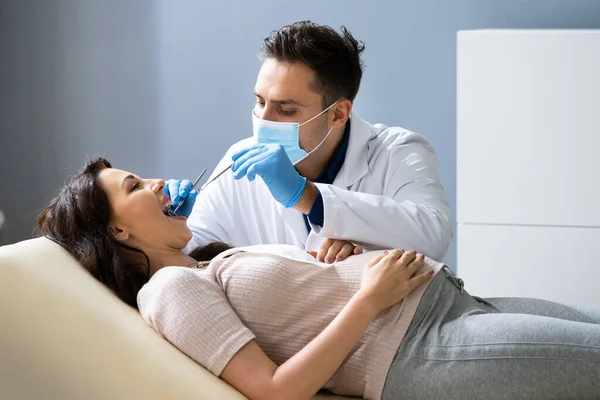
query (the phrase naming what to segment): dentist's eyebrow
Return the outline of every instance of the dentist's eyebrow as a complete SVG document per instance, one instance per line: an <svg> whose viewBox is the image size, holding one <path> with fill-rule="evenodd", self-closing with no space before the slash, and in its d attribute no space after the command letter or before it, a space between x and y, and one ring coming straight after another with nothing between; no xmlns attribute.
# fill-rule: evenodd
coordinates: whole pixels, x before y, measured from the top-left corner
<svg viewBox="0 0 600 400"><path fill-rule="evenodd" d="M306 105L302 103L295 100L290 99L286 99L276 100L271 99L270 102L282 105L293 105L301 107L306 107ZM263 101L265 101L263 97L258 94L259 93L254 92L254 95Z"/></svg>
<svg viewBox="0 0 600 400"><path fill-rule="evenodd" d="M121 185L121 189L123 189L127 180L131 179L135 179L135 177L134 176L130 174L131 175L126 176L122 181Z"/></svg>

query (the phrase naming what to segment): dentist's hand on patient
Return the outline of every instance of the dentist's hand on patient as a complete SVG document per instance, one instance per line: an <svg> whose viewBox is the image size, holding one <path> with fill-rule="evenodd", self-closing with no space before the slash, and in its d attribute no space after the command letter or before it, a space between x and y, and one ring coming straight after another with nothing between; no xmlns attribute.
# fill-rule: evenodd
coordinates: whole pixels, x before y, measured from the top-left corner
<svg viewBox="0 0 600 400"><path fill-rule="evenodd" d="M177 211L176 215L188 217L191 213L198 193L196 190L190 190L192 186L192 182L189 180L177 180L171 179L166 182L163 192L169 195L172 203L171 209L173 210L180 204L183 199L186 199L184 203Z"/></svg>
<svg viewBox="0 0 600 400"><path fill-rule="evenodd" d="M364 251L361 246L356 245L349 241L341 239L333 239L329 238L324 240L319 249L319 251L309 251L308 253L321 262L332 263L335 261L341 261L354 254L355 255L360 254Z"/></svg>
<svg viewBox="0 0 600 400"><path fill-rule="evenodd" d="M277 144L257 144L241 149L232 155L232 159L233 163L232 168L234 179L238 180L246 177L251 181L255 180L256 174L260 176L267 186L273 197L277 201L287 208L296 206L302 195L308 179L298 173L281 145Z"/></svg>

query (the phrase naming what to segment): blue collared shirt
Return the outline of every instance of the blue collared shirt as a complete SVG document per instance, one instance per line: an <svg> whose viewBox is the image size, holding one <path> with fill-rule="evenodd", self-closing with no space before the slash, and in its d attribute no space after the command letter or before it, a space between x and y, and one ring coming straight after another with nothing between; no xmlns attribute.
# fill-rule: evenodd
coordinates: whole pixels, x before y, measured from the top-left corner
<svg viewBox="0 0 600 400"><path fill-rule="evenodd" d="M335 152L329 163L317 177L315 181L316 183L332 184L341 168L344 162L348 146L350 130L350 120L348 120L346 124L343 138L336 153ZM324 223L324 208L322 195L318 189L317 192L317 196L309 214L304 216L308 231L311 231L309 219L311 223L322 227Z"/></svg>

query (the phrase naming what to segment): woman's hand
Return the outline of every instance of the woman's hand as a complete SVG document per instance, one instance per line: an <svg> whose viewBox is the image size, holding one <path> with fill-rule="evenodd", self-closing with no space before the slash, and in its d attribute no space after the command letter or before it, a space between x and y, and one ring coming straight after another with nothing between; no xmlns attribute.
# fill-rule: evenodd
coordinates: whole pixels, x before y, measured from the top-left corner
<svg viewBox="0 0 600 400"><path fill-rule="evenodd" d="M363 251L362 247L345 240L328 238L323 241L318 252L314 251L307 252L321 262L332 263L336 260L341 261L352 255L361 254Z"/></svg>
<svg viewBox="0 0 600 400"><path fill-rule="evenodd" d="M406 252L401 249L395 249L373 259L365 268L359 293L377 312L379 312L395 304L403 299L415 289L419 286L427 281L431 278L433 271L428 271L417 274L417 271L423 266L424 260L424 256L413 251Z"/></svg>

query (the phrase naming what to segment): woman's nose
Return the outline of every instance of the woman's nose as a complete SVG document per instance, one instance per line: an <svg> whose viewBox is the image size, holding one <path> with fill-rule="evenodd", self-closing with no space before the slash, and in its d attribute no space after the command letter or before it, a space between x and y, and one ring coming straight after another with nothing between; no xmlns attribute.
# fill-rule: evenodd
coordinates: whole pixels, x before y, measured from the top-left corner
<svg viewBox="0 0 600 400"><path fill-rule="evenodd" d="M163 190L165 186L165 181L162 179L155 179L152 184L152 190L156 193L162 193Z"/></svg>

